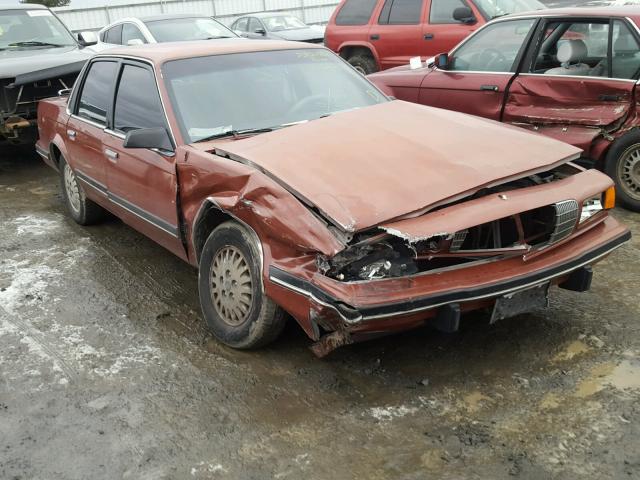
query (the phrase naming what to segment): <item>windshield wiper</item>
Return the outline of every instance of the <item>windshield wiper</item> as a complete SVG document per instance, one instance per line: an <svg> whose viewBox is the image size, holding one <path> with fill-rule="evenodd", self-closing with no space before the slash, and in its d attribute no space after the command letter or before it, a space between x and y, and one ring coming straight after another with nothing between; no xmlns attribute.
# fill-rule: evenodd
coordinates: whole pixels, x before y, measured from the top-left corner
<svg viewBox="0 0 640 480"><path fill-rule="evenodd" d="M511 15L510 14L509 12L506 13L498 14L491 17L491 20L502 17L507 15Z"/></svg>
<svg viewBox="0 0 640 480"><path fill-rule="evenodd" d="M73 46L71 45L57 44L53 43L37 41L20 41L22 42L17 42L9 44L8 46L11 47L20 47L37 46L54 47L58 47Z"/></svg>
<svg viewBox="0 0 640 480"><path fill-rule="evenodd" d="M235 38L237 37L225 36L213 36L205 38L205 40L221 39L230 38Z"/></svg>
<svg viewBox="0 0 640 480"><path fill-rule="evenodd" d="M268 127L266 128L257 128L238 130L230 130L220 133L211 135L198 140L194 143L199 143L221 138L231 137L238 138L244 135L251 134L268 133L283 127Z"/></svg>

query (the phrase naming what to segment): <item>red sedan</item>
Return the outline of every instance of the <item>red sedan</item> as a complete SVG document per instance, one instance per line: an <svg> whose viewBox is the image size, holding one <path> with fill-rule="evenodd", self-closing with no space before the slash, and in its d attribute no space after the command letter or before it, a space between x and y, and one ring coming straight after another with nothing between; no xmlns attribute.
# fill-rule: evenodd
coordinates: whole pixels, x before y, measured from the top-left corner
<svg viewBox="0 0 640 480"><path fill-rule="evenodd" d="M636 103L636 87L640 73L640 7L620 7L556 9L509 16L495 20L477 31L448 53L440 54L422 68L412 69L407 66L372 75L368 77L388 94L407 101L463 112L523 127L577 146L583 150L582 161L606 172L616 183L620 203L631 210L640 211L640 125Z"/></svg>

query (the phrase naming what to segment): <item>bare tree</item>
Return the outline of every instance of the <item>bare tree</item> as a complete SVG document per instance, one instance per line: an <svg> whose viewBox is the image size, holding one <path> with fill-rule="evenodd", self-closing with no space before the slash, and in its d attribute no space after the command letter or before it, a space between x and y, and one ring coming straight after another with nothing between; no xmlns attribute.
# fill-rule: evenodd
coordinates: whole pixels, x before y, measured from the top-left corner
<svg viewBox="0 0 640 480"><path fill-rule="evenodd" d="M70 4L71 0L21 0L21 3L31 3L40 4L46 6L50 8L57 7L67 6Z"/></svg>

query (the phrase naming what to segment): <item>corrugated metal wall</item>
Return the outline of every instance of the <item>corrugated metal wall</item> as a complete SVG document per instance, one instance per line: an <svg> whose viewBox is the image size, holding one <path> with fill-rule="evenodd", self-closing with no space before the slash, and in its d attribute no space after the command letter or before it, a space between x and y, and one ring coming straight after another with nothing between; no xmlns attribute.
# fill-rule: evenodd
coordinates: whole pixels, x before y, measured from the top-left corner
<svg viewBox="0 0 640 480"><path fill-rule="evenodd" d="M229 25L238 17L248 13L267 11L280 11L294 14L309 24L326 24L339 1L323 0L170 0L168 1L155 1L135 4L113 5L82 9L76 9L65 7L54 9L59 17L63 20L70 29L74 31L99 29L116 20L126 17L132 16L153 15L163 13L199 13L214 16L224 23Z"/></svg>

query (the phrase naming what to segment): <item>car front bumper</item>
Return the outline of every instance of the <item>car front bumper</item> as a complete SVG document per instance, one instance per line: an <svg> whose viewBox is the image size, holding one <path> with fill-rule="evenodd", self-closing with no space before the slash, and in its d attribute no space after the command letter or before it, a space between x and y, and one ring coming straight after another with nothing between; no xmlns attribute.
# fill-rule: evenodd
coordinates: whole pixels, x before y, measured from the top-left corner
<svg viewBox="0 0 640 480"><path fill-rule="evenodd" d="M269 279L272 284L288 292L289 301L279 294L277 301L291 312L301 312L308 307L309 315L304 319L315 333L319 332L317 324L328 330L346 330L352 333L379 333L412 328L437 315L440 308L456 304L463 312L490 306L498 298L546 283L555 284L565 282L572 274L597 262L621 246L631 238L629 230L609 216L600 224L528 261L516 257L439 272L426 273L420 275L371 281L342 283L317 273L309 281L275 266L270 266ZM292 303L292 309L287 308L287 303Z"/></svg>

